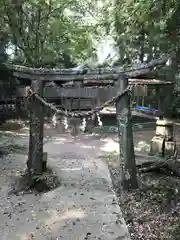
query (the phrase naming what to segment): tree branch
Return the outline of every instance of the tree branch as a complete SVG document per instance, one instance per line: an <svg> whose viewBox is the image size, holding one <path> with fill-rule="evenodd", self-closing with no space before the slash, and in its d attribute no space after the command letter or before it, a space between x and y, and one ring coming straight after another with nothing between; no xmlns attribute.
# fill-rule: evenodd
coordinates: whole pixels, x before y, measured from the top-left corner
<svg viewBox="0 0 180 240"><path fill-rule="evenodd" d="M41 8L39 8L37 14L37 24L35 38L35 49L34 47L35 53L35 58L41 57L37 55L39 55L39 41L40 31L41 17Z"/></svg>

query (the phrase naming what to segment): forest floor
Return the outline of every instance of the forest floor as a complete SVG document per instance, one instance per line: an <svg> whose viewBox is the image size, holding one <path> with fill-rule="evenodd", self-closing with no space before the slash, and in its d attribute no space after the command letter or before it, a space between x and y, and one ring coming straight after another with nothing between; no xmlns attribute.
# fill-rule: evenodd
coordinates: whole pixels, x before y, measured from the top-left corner
<svg viewBox="0 0 180 240"><path fill-rule="evenodd" d="M44 151L48 153L48 168L51 167L51 173L50 171L44 175L52 183L56 182L55 186L48 189L41 184L38 189L31 191L26 190L24 184L27 178L21 176L25 172L28 149L28 129L25 127L18 130L5 131L5 125L0 132L0 214L0 240L7 240L89 240L130 240L128 231L119 206L112 184L111 177L106 163L97 157L101 153L109 151L112 146L111 139L91 134L82 134L73 138L70 133L62 134L58 134L57 129L53 129L46 126L44 130ZM10 130L8 126L6 130Z"/></svg>
<svg viewBox="0 0 180 240"><path fill-rule="evenodd" d="M118 169L118 164L119 160L116 151L115 153L104 156L104 158L108 164L110 170L115 191L119 199L119 203L129 230L130 234L132 240L180 240L180 178L173 176L171 172L165 171L138 174L139 189L129 192L122 192L119 188L119 177L120 173ZM134 135L135 147L138 141L138 137L148 145L150 142L153 131L147 132L140 133L140 132ZM178 150L180 150L180 137L179 126L176 126L174 134L175 136ZM136 157L136 162L138 162L138 157ZM143 135L140 137L141 133Z"/></svg>
<svg viewBox="0 0 180 240"><path fill-rule="evenodd" d="M86 136L75 139L68 135L64 137L56 137L57 133L50 129L51 135L49 141L46 137L45 151L52 154L49 161L56 168L61 168L61 193L63 187L64 195L55 190L39 195L27 194L9 195L9 190L14 179L19 177L24 170L27 153L28 139L28 129L23 127L23 130L18 130L18 135L14 134L17 130L15 129L10 132L0 129L1 135L0 149L4 149L5 158L1 158L0 163L0 209L3 214L0 214L0 239L5 240L15 239L22 240L36 239L40 240L39 235L35 235L42 230L44 235L43 239L47 239L51 240L60 239L76 240L85 239L97 239L90 235L83 238L74 238L74 230L80 234L80 231L75 228L79 226L80 222L70 215L79 214L78 220L83 216L79 209L75 212L62 210L65 208L65 203L69 201L65 196L68 185L73 180L73 186L70 191L70 204L69 208L75 205L79 197L80 189L72 195L73 187L82 184L87 187L87 182L91 181L89 192L95 186L102 190L99 200L108 204L110 196L106 199L102 194L108 194L104 188L104 181L96 182L99 173L103 179L107 178L106 166L102 164L102 160L108 165L115 192L118 197L118 201L131 236L132 240L180 240L180 179L179 179L167 172L149 173L138 175L139 189L127 193L122 191L119 186L119 161L118 154L119 148L117 134L105 134L93 136ZM150 149L150 142L156 131L149 130L145 131L134 132L134 141L137 164L148 160L148 153ZM74 161L72 168L80 169L82 162L87 164L79 171L85 174L78 173L79 182L74 182L72 169L68 170L69 178L67 183L63 178L65 165L69 159ZM57 228L59 227L68 234L66 238L55 238ZM177 147L180 149L179 130L176 130ZM52 150L52 144L48 144L52 137L57 140ZM96 194L88 199L87 204L91 200L95 205ZM68 221L66 229L61 223L66 221ZM90 169L91 173L87 179L85 175L90 173L86 169ZM81 204L85 196L80 194ZM103 214L103 219L107 219L107 215ZM111 205L106 211L111 211ZM61 194L59 199L56 194ZM56 210L61 207L61 212ZM83 232L87 226L81 229ZM19 234L16 238L14 233ZM87 220L85 220L84 224L87 224ZM107 228L106 223L103 228ZM117 239L111 237L109 239ZM63 208L61 205L63 201Z"/></svg>
<svg viewBox="0 0 180 240"><path fill-rule="evenodd" d="M115 191L119 199L119 204L129 230L130 234L132 240L180 240L180 179L173 176L169 173L165 172L153 173L144 173L138 176L139 183L140 187L135 191L122 193L122 191L120 192L118 183L119 173L118 169L110 164L109 168L112 176Z"/></svg>

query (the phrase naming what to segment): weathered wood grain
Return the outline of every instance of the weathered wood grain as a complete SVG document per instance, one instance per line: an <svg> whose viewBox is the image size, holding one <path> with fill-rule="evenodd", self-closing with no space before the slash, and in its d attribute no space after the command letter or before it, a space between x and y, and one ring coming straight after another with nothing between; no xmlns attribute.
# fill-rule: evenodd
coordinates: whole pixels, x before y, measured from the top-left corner
<svg viewBox="0 0 180 240"><path fill-rule="evenodd" d="M43 170L44 170L43 153L43 135L44 115L44 107L37 99L33 97L31 100L30 109L30 119L29 148L29 152L27 164L28 170L31 176L31 173L36 174L42 174ZM33 91L37 92L39 96L42 96L43 90L43 82L41 81L32 81L32 86Z"/></svg>
<svg viewBox="0 0 180 240"><path fill-rule="evenodd" d="M137 188L136 166L135 161L134 145L133 141L132 124L132 118L130 106L130 99L128 95L129 94L125 94L117 101L116 106L116 114L118 130L119 140L120 138L120 156L121 160L124 164L123 172L123 176L122 183L125 190L130 189ZM121 75L119 80L116 85L117 89L118 87L120 92L127 88L128 84L128 80L125 75Z"/></svg>
<svg viewBox="0 0 180 240"><path fill-rule="evenodd" d="M43 97L48 98L62 98L60 97L67 98L84 98L93 99L98 97L98 88L86 88L88 87L82 88L69 88L51 87L46 87L45 89L44 87Z"/></svg>
<svg viewBox="0 0 180 240"><path fill-rule="evenodd" d="M25 79L34 80L38 78L42 81L60 81L64 82L69 81L79 81L96 80L100 81L103 80L115 80L118 78L118 74L117 73L113 74L114 73L100 74L102 75L96 74L76 75L71 75L73 74L67 75L53 74L52 73L48 74L43 74L39 76L36 75L38 74L33 73L29 73L17 71L13 71L13 76L16 77L23 79Z"/></svg>

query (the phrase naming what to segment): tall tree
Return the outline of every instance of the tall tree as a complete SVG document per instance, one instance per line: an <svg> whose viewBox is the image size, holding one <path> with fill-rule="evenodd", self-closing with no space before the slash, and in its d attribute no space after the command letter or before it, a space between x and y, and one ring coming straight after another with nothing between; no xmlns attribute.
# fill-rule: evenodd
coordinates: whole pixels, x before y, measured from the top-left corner
<svg viewBox="0 0 180 240"><path fill-rule="evenodd" d="M38 67L47 65L54 66L55 64L61 66L63 62L67 62L67 65L71 65L75 62L81 62L91 56L93 51L93 46L91 37L89 33L93 31L93 26L87 24L84 24L83 15L88 8L87 5L85 10L84 1L80 5L79 1L65 0L57 1L59 0L31 0L27 1L21 0L17 2L12 0L4 1L6 0L1 0L1 5L0 9L1 13L1 21L8 26L11 37L11 42L16 48L16 55L22 64ZM90 10L91 5L89 7Z"/></svg>
<svg viewBox="0 0 180 240"><path fill-rule="evenodd" d="M117 45L119 49L121 59L120 60L120 64L128 64L134 62L141 62L144 60L148 61L161 55L164 53L174 53L172 55L174 61L172 65L173 69L172 73L178 70L178 66L174 66L179 64L180 55L178 57L179 42L179 29L180 19L179 15L180 5L179 1L156 1L144 0L140 1L132 0L124 0L120 1L116 0L112 9L114 17L114 37Z"/></svg>

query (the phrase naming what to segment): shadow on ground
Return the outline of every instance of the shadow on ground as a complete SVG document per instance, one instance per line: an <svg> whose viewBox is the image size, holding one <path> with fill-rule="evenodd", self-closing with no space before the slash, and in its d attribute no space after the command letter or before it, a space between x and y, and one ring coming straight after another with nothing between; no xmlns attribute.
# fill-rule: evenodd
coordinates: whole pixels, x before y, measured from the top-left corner
<svg viewBox="0 0 180 240"><path fill-rule="evenodd" d="M15 194L9 194L15 179L19 179L26 166L26 162L27 154L25 154L24 147L28 150L28 133L27 129L21 129L21 131L12 131L0 132L5 141L0 145L6 148L14 144L18 145L19 150L23 145L23 151L16 151L16 149L9 154L1 156L0 161L0 180L1 184L0 191L0 238L10 240L43 239L64 239L70 240L89 239L96 239L109 240L121 238L125 240L129 239L127 229L123 219L112 188L110 176L106 164L98 159L103 147L107 144L107 139L94 136L85 135L73 138L69 134L46 137L45 140L44 151L48 151L48 163L53 168L62 183L58 188L43 194L33 194L23 195L23 193Z"/></svg>
<svg viewBox="0 0 180 240"><path fill-rule="evenodd" d="M48 154L48 163L55 171L61 182L61 186L52 191L42 194L16 195L8 194L14 180L20 177L26 166L26 161L28 149L28 128L22 128L9 131L0 130L1 137L0 148L6 149L6 155L1 156L0 161L0 180L1 184L0 191L0 238L10 240L43 239L65 239L69 240L90 239L96 239L99 235L99 240L114 239L118 240L123 231L126 233L126 228L115 197L112 188L111 182L106 163L108 164L111 172L115 191L121 195L118 182L119 176L119 159L118 155L119 149L118 139L116 135L90 135L86 134L74 137L69 134L60 134L54 129L45 129L44 149ZM140 176L140 180L148 187L143 190L124 195L124 201L120 203L133 240L138 239L148 239L149 235L151 240L158 239L163 239L174 240L179 239L179 180L171 176L165 177L162 175L144 175ZM150 130L134 132L134 138L137 161L146 161L147 153L149 152L150 142L155 132ZM121 239L129 239L125 237ZM98 215L101 216L99 220Z"/></svg>

